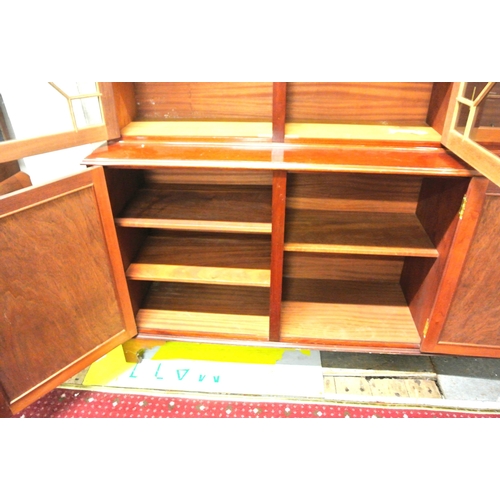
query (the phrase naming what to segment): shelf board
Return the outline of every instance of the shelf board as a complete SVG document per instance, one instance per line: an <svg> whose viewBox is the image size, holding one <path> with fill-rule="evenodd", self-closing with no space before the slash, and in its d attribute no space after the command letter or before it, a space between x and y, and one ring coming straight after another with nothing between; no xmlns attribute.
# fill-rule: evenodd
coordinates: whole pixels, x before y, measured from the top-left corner
<svg viewBox="0 0 500 500"><path fill-rule="evenodd" d="M420 339L399 283L294 279L285 280L282 309L281 340L293 342L303 341L308 342L334 342L360 343L364 342L419 346Z"/></svg>
<svg viewBox="0 0 500 500"><path fill-rule="evenodd" d="M270 141L272 137L272 122L239 122L217 121L181 121L136 121L130 123L122 129L122 137L126 139L151 139L155 138L170 139L176 139L180 140L188 138L192 140L197 138L201 140L206 139L234 139L252 137L266 141Z"/></svg>
<svg viewBox="0 0 500 500"><path fill-rule="evenodd" d="M117 225L127 227L142 227L199 231L215 231L271 234L271 186L239 186L235 185L215 186L175 185L159 185L140 189L134 198L119 216L115 220Z"/></svg>
<svg viewBox="0 0 500 500"><path fill-rule="evenodd" d="M126 274L129 279L183 282L196 283L270 287L270 236L227 235L174 233L170 234L149 236L134 261L129 267Z"/></svg>
<svg viewBox="0 0 500 500"><path fill-rule="evenodd" d="M286 213L285 246L285 251L356 254L375 255L433 257L438 257L438 253L414 213L403 213L334 212L319 210L302 210L288 209Z"/></svg>
<svg viewBox="0 0 500 500"><path fill-rule="evenodd" d="M404 126L382 125L371 124L367 125L361 124L337 124L315 123L287 123L285 129L285 141L302 140L306 139L323 140L375 141L379 142L398 141L412 142L425 145L432 144L439 146L441 135L430 126Z"/></svg>
<svg viewBox="0 0 500 500"><path fill-rule="evenodd" d="M468 177L480 175L477 171L441 147L390 147L359 145L290 144L262 142L206 142L194 140L190 141L170 142L159 138L155 140L124 140L102 146L98 148L82 161L86 166L97 165L121 168L151 168L165 167L202 169L211 168L220 169L283 170L299 172L341 172L387 174L402 174L432 176L459 176Z"/></svg>
<svg viewBox="0 0 500 500"><path fill-rule="evenodd" d="M200 335L208 334L267 340L269 335L269 290L264 288L171 283L163 283L157 282L152 284L144 302L136 317L136 321L140 331L153 331L180 332L185 334Z"/></svg>

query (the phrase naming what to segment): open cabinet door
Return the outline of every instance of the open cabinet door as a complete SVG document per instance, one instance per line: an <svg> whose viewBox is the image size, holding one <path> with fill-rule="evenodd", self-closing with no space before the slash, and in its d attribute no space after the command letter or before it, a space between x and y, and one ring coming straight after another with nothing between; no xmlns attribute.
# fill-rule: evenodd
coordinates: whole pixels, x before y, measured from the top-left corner
<svg viewBox="0 0 500 500"><path fill-rule="evenodd" d="M441 141L444 146L471 165L494 183L500 186L500 83L492 82L462 82L453 84L450 102L445 122Z"/></svg>
<svg viewBox="0 0 500 500"><path fill-rule="evenodd" d="M485 176L473 178L462 204L458 218L457 230L451 246L450 257L445 269L433 312L428 320L421 346L422 352L444 354L500 358L500 268L498 264L500 257L500 160L500 84L492 82L479 83L454 83L442 140L442 144Z"/></svg>
<svg viewBox="0 0 500 500"><path fill-rule="evenodd" d="M78 174L41 186L26 189L0 197L0 415L5 416L18 412L111 350L136 334L136 327L123 268L103 171L101 167L95 167Z"/></svg>

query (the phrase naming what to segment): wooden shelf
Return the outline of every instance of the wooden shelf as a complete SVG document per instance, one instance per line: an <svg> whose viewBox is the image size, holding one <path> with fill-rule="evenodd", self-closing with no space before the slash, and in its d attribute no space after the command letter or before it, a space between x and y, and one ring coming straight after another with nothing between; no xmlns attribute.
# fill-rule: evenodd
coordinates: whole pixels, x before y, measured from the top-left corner
<svg viewBox="0 0 500 500"><path fill-rule="evenodd" d="M420 339L405 299L398 283L386 282L339 281L330 280L286 279L284 285L282 310L281 341L326 343L330 342L359 343L369 342L374 344L382 343L412 347L418 347Z"/></svg>
<svg viewBox="0 0 500 500"><path fill-rule="evenodd" d="M131 168L186 167L200 169L213 168L217 169L282 170L293 172L340 172L437 176L469 177L479 175L474 169L439 147L406 148L336 145L305 145L241 142L207 142L199 141L169 142L160 138L156 140L125 140L99 147L83 161L87 166L98 165L121 168Z"/></svg>
<svg viewBox="0 0 500 500"><path fill-rule="evenodd" d="M286 213L285 246L285 251L362 254L371 255L414 256L425 257L437 257L438 253L418 220L416 214L406 213L332 212L321 210L302 210L288 209Z"/></svg>
<svg viewBox="0 0 500 500"><path fill-rule="evenodd" d="M236 338L244 338L258 340L269 340L269 289L257 287L224 286L157 282L152 284L143 304L136 317L137 324L140 332L178 332L188 335L201 336L210 334L215 338L229 336Z"/></svg>
<svg viewBox="0 0 500 500"><path fill-rule="evenodd" d="M197 231L239 232L271 234L271 186L236 186L157 185L140 189L116 220L117 225L127 227L144 227L166 229L177 229Z"/></svg>
<svg viewBox="0 0 500 500"><path fill-rule="evenodd" d="M189 283L198 283L270 287L270 257L271 249L269 236L253 235L236 235L192 234L175 233L149 236L134 261L128 268L126 274L129 279L184 282Z"/></svg>

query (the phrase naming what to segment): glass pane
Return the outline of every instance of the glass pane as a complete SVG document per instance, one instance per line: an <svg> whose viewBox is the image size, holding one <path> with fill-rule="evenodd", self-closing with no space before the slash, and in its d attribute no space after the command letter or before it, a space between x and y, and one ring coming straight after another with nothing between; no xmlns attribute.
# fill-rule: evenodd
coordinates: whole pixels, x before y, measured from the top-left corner
<svg viewBox="0 0 500 500"><path fill-rule="evenodd" d="M461 104L459 102L458 117L455 126L455 130L463 135L465 128L470 109L467 105Z"/></svg>
<svg viewBox="0 0 500 500"><path fill-rule="evenodd" d="M53 83L69 96L72 97L80 95L92 94L97 92L97 87L95 82L55 82Z"/></svg>
<svg viewBox="0 0 500 500"><path fill-rule="evenodd" d="M468 82L470 83L466 83L464 92L463 97L467 98L468 99L473 100L477 97L487 84L487 82Z"/></svg>
<svg viewBox="0 0 500 500"><path fill-rule="evenodd" d="M101 125L103 121L98 97L92 97L80 99L72 100L72 104L77 125L78 128L82 128L90 126Z"/></svg>
<svg viewBox="0 0 500 500"><path fill-rule="evenodd" d="M74 130L67 100L46 82L16 82L0 83L0 93L2 97L4 109L4 115L8 117L10 128L9 139L24 139Z"/></svg>
<svg viewBox="0 0 500 500"><path fill-rule="evenodd" d="M479 105L477 110L474 124L471 133L471 139L497 154L500 149L500 83L496 83L485 98Z"/></svg>

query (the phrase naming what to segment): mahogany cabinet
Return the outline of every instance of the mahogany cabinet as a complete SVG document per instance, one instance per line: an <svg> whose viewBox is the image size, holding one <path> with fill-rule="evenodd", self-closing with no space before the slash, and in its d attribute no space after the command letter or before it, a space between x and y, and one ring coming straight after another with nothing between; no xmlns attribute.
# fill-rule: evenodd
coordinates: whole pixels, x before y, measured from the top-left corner
<svg viewBox="0 0 500 500"><path fill-rule="evenodd" d="M125 83L101 84L109 141L82 161L88 171L60 182L0 197L1 252L10 263L2 274L2 353L12 353L0 367L1 403L16 412L127 338L222 342L405 354L434 353L500 357L500 289L496 264L500 210L498 190L478 169L440 144L454 106L452 85L444 83ZM17 382L27 370L34 377ZM68 195L59 194L67 183ZM28 359L20 364L21 351Z"/></svg>

